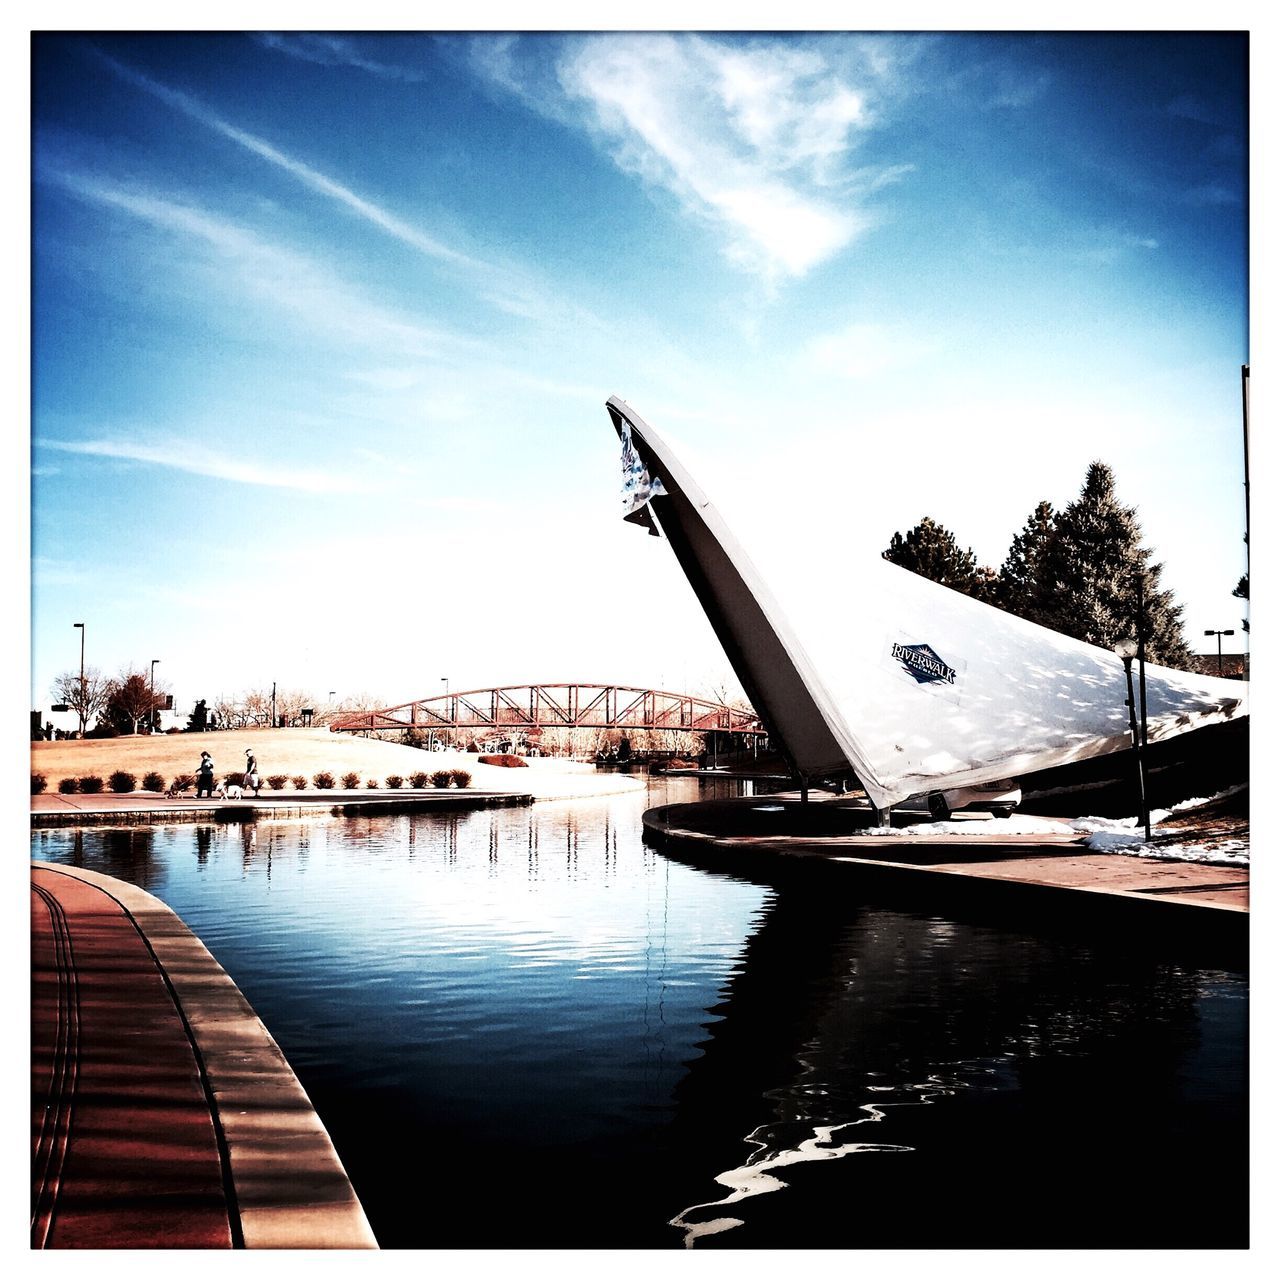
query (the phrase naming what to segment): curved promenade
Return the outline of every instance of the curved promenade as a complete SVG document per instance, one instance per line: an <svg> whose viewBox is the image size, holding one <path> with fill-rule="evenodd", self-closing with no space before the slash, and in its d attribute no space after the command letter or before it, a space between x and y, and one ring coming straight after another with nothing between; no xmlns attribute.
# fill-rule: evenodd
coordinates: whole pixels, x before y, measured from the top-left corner
<svg viewBox="0 0 1280 1280"><path fill-rule="evenodd" d="M142 889L91 871L33 861L31 875L32 937L32 1248L377 1248L376 1241L331 1141L286 1059L241 993L205 947L167 906Z"/></svg>
<svg viewBox="0 0 1280 1280"><path fill-rule="evenodd" d="M849 810L830 802L804 803L781 794L767 797L664 805L644 812L645 838L666 852L715 869L770 875L784 868L822 869L860 882L904 891L917 900L1013 901L1020 908L1037 906L1052 913L1118 912L1153 923L1169 921L1175 928L1207 929L1243 939L1247 934L1249 911L1249 867L1219 866L1091 851L1080 834L1004 834L999 823L974 823L974 834L876 836L858 833Z"/></svg>

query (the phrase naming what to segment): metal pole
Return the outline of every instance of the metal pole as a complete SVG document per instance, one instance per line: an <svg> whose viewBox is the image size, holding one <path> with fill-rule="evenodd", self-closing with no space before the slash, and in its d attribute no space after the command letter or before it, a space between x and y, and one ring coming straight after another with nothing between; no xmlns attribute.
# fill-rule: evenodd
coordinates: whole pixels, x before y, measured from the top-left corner
<svg viewBox="0 0 1280 1280"><path fill-rule="evenodd" d="M271 715L271 719L272 727L277 727L276 700L276 682L273 680L272 693L272 700L271 704L272 708Z"/></svg>
<svg viewBox="0 0 1280 1280"><path fill-rule="evenodd" d="M154 688L154 667L161 660L157 659L152 659L150 669L150 681L149 690L150 708L148 720L149 732L156 727L155 723L156 711Z"/></svg>
<svg viewBox="0 0 1280 1280"><path fill-rule="evenodd" d="M80 730L79 737L83 740L85 735L86 719L85 705L87 700L86 689L85 666L85 624L81 622L72 625L81 630L80 680L81 690L81 701L79 709Z"/></svg>
<svg viewBox="0 0 1280 1280"><path fill-rule="evenodd" d="M1244 481L1246 512L1246 532L1245 536L1246 552L1246 575L1249 569L1249 365L1245 364L1241 368L1241 380L1244 450Z"/></svg>
<svg viewBox="0 0 1280 1280"><path fill-rule="evenodd" d="M1139 676L1139 703L1141 755L1140 759L1142 815L1146 841L1151 839L1150 817L1145 790L1145 749L1147 745L1147 716L1145 666L1145 651L1146 629L1144 585L1144 568L1141 564L1138 569L1137 588L1137 633Z"/></svg>
<svg viewBox="0 0 1280 1280"><path fill-rule="evenodd" d="M1128 696L1126 704L1128 708L1132 743L1137 758L1140 810L1145 816L1147 812L1145 786L1145 764L1136 713L1132 675L1132 657L1127 656L1123 658ZM1149 840L1149 823L1147 829L1147 837Z"/></svg>

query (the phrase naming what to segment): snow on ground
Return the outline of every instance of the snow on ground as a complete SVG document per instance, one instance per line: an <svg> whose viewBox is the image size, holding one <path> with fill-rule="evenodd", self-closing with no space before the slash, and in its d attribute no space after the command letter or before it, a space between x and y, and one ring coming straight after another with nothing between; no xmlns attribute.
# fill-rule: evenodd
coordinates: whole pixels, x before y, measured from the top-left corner
<svg viewBox="0 0 1280 1280"><path fill-rule="evenodd" d="M1063 821L1028 815L1016 814L1007 819L975 820L951 820L939 822L927 822L896 829L877 828L868 834L951 835L1021 835L1044 834L1069 835L1072 830L1071 826Z"/></svg>
<svg viewBox="0 0 1280 1280"><path fill-rule="evenodd" d="M1220 800L1241 791L1243 787L1234 787L1209 797L1197 797L1179 802L1168 809L1152 810L1150 817L1154 839L1148 844L1137 816L1117 819L1093 816L1057 820L1029 815L1014 815L1008 819L926 822L900 828L874 827L861 834L888 837L948 835L1086 835L1085 847L1092 851L1163 860L1196 862L1214 865L1249 865L1249 840L1236 835L1216 835L1209 833L1197 840L1192 829L1184 829L1185 841L1177 843L1166 842L1172 828L1162 833L1154 829L1171 814Z"/></svg>

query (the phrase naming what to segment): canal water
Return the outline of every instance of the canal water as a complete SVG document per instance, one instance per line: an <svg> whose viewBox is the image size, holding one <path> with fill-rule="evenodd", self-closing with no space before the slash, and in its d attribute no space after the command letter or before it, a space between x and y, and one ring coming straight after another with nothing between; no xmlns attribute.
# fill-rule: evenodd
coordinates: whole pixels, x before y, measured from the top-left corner
<svg viewBox="0 0 1280 1280"><path fill-rule="evenodd" d="M666 858L641 842L641 812L652 805L728 794L687 779L652 780L643 794L465 813L33 833L33 857L98 869L145 887L180 913L236 981L286 1053L333 1138L382 1246L392 1248L634 1248L1239 1247L1247 1243L1246 982L1239 961L1172 943L1040 920L929 911L863 897L844 880L804 875L769 885L700 870Z"/></svg>

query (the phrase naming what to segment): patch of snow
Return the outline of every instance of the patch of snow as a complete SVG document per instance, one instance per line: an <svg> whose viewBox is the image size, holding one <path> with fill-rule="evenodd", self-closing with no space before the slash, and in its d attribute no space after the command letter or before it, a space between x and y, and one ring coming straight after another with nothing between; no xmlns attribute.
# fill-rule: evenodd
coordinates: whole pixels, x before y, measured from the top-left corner
<svg viewBox="0 0 1280 1280"><path fill-rule="evenodd" d="M1182 810L1210 803L1235 795L1245 790L1247 784L1239 784L1217 793L1207 798L1203 797L1191 798L1177 803L1172 806L1170 812Z"/></svg>
<svg viewBox="0 0 1280 1280"><path fill-rule="evenodd" d="M947 821L917 824L895 830L894 834L925 835L973 835L996 836L1041 834L1070 835L1073 827L1060 821L1028 815L1015 815L1007 819L992 819L988 821ZM879 834L885 831L881 828L873 830L870 834Z"/></svg>
<svg viewBox="0 0 1280 1280"><path fill-rule="evenodd" d="M1210 865L1235 866L1248 866L1250 862L1249 844L1241 839L1230 838L1202 846L1180 845L1141 846L1122 851L1132 856L1192 862Z"/></svg>

